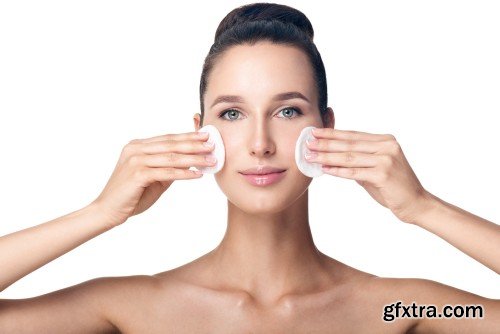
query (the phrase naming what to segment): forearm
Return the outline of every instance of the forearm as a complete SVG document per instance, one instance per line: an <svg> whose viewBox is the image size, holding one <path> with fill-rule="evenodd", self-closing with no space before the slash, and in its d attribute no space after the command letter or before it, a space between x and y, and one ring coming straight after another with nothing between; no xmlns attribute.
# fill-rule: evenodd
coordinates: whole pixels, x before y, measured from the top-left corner
<svg viewBox="0 0 500 334"><path fill-rule="evenodd" d="M112 228L106 217L94 203L61 217L35 226L0 237L0 292L15 282L33 271L102 233Z"/></svg>
<svg viewBox="0 0 500 334"><path fill-rule="evenodd" d="M500 275L500 226L444 201L433 194L428 193L425 207L415 221L414 224L423 228L440 237L458 249L475 259Z"/></svg>

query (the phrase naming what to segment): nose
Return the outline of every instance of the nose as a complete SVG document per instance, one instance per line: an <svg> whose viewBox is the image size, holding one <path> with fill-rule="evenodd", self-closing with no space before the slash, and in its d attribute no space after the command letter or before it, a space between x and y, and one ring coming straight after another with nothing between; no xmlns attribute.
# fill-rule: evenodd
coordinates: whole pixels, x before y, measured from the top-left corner
<svg viewBox="0 0 500 334"><path fill-rule="evenodd" d="M271 137L270 131L266 127L265 125L260 125L253 128L252 132L249 145L250 145L249 150L251 155L257 157L263 157L270 156L275 153L276 146L274 142Z"/></svg>

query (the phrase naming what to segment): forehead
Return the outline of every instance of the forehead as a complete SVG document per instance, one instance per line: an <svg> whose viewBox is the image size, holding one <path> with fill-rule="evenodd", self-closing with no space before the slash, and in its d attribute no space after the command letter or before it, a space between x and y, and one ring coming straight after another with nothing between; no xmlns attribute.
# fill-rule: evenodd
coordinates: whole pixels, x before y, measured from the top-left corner
<svg viewBox="0 0 500 334"><path fill-rule="evenodd" d="M296 47L269 43L271 42L259 42L254 45L239 45L232 47L224 52L217 61L211 72L206 93L206 102L210 102L220 94L229 94L240 95L250 99L260 99L287 91L299 91L312 99L315 89L311 65L305 53Z"/></svg>

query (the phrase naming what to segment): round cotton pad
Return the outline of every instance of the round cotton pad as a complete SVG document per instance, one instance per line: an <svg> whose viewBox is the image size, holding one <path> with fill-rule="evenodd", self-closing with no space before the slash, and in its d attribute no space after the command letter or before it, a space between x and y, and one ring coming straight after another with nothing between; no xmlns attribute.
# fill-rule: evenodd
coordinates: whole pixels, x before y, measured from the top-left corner
<svg viewBox="0 0 500 334"><path fill-rule="evenodd" d="M194 167L199 170L204 174L214 174L220 171L223 167L225 160L225 150L222 138L220 133L216 127L212 125L207 125L198 130L198 132L205 132L209 134L209 138L208 138L207 142L216 144L215 145L214 149L210 152L210 156L214 156L218 160L214 166L200 167Z"/></svg>
<svg viewBox="0 0 500 334"><path fill-rule="evenodd" d="M314 126L310 126L303 129L300 134L297 140L295 150L295 161L297 165L299 170L305 175L309 177L315 177L320 176L324 173L322 169L322 164L310 162L306 160L304 154L311 151L307 147L306 140L314 138L311 130L315 128Z"/></svg>

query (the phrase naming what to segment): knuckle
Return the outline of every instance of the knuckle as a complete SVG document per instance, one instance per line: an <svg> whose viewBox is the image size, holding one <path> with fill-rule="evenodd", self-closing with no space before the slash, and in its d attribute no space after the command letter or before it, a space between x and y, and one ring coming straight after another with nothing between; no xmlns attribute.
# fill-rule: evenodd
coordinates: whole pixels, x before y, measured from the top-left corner
<svg viewBox="0 0 500 334"><path fill-rule="evenodd" d="M359 132L354 130L347 130L348 137L352 139L349 140L354 140L358 138L359 138Z"/></svg>
<svg viewBox="0 0 500 334"><path fill-rule="evenodd" d="M160 145L161 149L166 152L169 152L172 148L172 144L173 144L171 140L167 140L163 141Z"/></svg>
<svg viewBox="0 0 500 334"><path fill-rule="evenodd" d="M176 153L172 152L167 152L165 156L168 162L174 162L178 160L178 157Z"/></svg>
<svg viewBox="0 0 500 334"><path fill-rule="evenodd" d="M378 178L379 182L384 183L388 180L389 176L389 174L387 170L383 170L379 172L379 176Z"/></svg>
<svg viewBox="0 0 500 334"><path fill-rule="evenodd" d="M353 177L359 174L359 169L357 168L349 168L348 170L351 177Z"/></svg>
<svg viewBox="0 0 500 334"><path fill-rule="evenodd" d="M349 163L354 161L355 159L355 154L354 156L353 152L346 152L344 158L345 156L345 162Z"/></svg>
<svg viewBox="0 0 500 334"><path fill-rule="evenodd" d="M389 140L387 146L388 144L389 152L394 154L398 153L401 149L400 145L399 144L396 140Z"/></svg>
<svg viewBox="0 0 500 334"><path fill-rule="evenodd" d="M328 143L323 139L319 138L318 140L317 138L317 141L315 145L316 149L320 150L324 150L327 147Z"/></svg>
<svg viewBox="0 0 500 334"><path fill-rule="evenodd" d="M321 128L322 133L325 133L326 135L330 135L334 133L334 129L333 128L325 127L326 128Z"/></svg>
<svg viewBox="0 0 500 334"><path fill-rule="evenodd" d="M383 164L384 168L385 166L388 170L388 168L392 167L393 163L393 159L392 156L388 155L382 155L381 157Z"/></svg>
<svg viewBox="0 0 500 334"><path fill-rule="evenodd" d="M141 182L148 181L148 174L145 168L137 168L133 173L133 178Z"/></svg>
<svg viewBox="0 0 500 334"><path fill-rule="evenodd" d="M137 143L139 142L135 142L133 141L135 140L131 141L123 147L122 152L125 155L129 155L133 153L136 149Z"/></svg>
<svg viewBox="0 0 500 334"><path fill-rule="evenodd" d="M352 151L350 150L355 150L356 147L358 142L356 140L350 139L352 140L347 140L346 145L346 149Z"/></svg>
<svg viewBox="0 0 500 334"><path fill-rule="evenodd" d="M395 136L391 134L384 134L383 137L384 137L388 140L395 140Z"/></svg>
<svg viewBox="0 0 500 334"><path fill-rule="evenodd" d="M175 140L169 139L167 137L167 139L163 141L163 143L166 148L172 146L174 144Z"/></svg>
<svg viewBox="0 0 500 334"><path fill-rule="evenodd" d="M199 142L195 144L197 145L192 148L194 148L198 151L202 151L206 152L208 149L208 152L214 151L215 147L216 146L209 147L205 146L205 142Z"/></svg>
<svg viewBox="0 0 500 334"><path fill-rule="evenodd" d="M178 174L178 170L174 168L170 168L170 167L168 168L164 168L165 174L172 176L173 175Z"/></svg>
<svg viewBox="0 0 500 334"><path fill-rule="evenodd" d="M169 180L174 180L180 177L185 173L183 169L171 168L165 168L165 172L166 176Z"/></svg>
<svg viewBox="0 0 500 334"><path fill-rule="evenodd" d="M140 165L140 161L141 159L139 155L131 155L128 160L129 164L132 166L138 166Z"/></svg>

